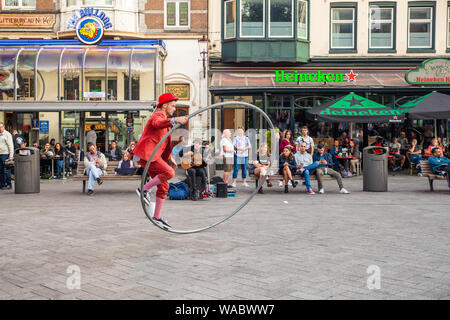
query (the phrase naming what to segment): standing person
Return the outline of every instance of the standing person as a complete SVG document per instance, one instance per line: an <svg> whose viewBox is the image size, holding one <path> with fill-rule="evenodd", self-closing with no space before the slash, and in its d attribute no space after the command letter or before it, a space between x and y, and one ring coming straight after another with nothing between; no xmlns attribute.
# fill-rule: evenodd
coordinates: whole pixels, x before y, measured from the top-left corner
<svg viewBox="0 0 450 320"><path fill-rule="evenodd" d="M296 187L298 183L298 182L293 180L293 176L294 176L296 172L297 164L290 148L286 147L285 147L282 152L279 159L279 174L284 176L284 188L285 188L284 192L287 193L289 192L288 187L288 182L291 181L292 187Z"/></svg>
<svg viewBox="0 0 450 320"><path fill-rule="evenodd" d="M258 178L258 185L262 180L266 174L269 169L271 164L270 153L268 150L268 148L267 144L263 143L264 144L261 144L259 149L257 153L257 159L254 163L254 173ZM269 174L267 177L267 186L272 188L272 184L269 179ZM264 192L261 184L261 188L257 192L263 194Z"/></svg>
<svg viewBox="0 0 450 320"><path fill-rule="evenodd" d="M232 187L236 187L236 183L238 175L239 169L241 167L241 172L243 184L245 187L249 187L246 181L249 150L251 146L249 138L244 135L244 131L242 127L237 129L237 134L233 141L233 145L237 153L234 156L234 163L233 178Z"/></svg>
<svg viewBox="0 0 450 320"><path fill-rule="evenodd" d="M279 144L279 149L281 153L285 146L289 147L291 149L292 153L294 153L296 152L294 139L293 138L291 130L286 130L282 133L284 133L283 139L281 140Z"/></svg>
<svg viewBox="0 0 450 320"><path fill-rule="evenodd" d="M18 149L25 141L24 137L23 136L19 134L17 130L13 130L12 133L14 148L14 149Z"/></svg>
<svg viewBox="0 0 450 320"><path fill-rule="evenodd" d="M316 194L312 189L310 182L310 175L314 174L316 170L319 166L319 162L313 162L312 156L307 151L307 146L305 142L301 142L299 151L295 155L295 161L297 165L297 174L304 177L307 190L307 193L311 195Z"/></svg>
<svg viewBox="0 0 450 320"><path fill-rule="evenodd" d="M86 141L87 145L92 144L96 146L98 145L96 143L97 139L97 135L95 131L95 125L91 125L90 128L91 129L86 135Z"/></svg>
<svg viewBox="0 0 450 320"><path fill-rule="evenodd" d="M336 179L341 193L343 194L347 194L351 193L344 188L341 174L338 172L332 169L333 165L333 161L331 155L325 151L324 145L320 144L317 147L317 152L314 154L313 159L314 162L318 162L320 164L316 170L316 174L318 182L319 190L320 195L325 193L323 186L323 176L326 174Z"/></svg>
<svg viewBox="0 0 450 320"><path fill-rule="evenodd" d="M223 178L224 182L228 184L231 171L233 171L233 163L235 152L233 144L231 140L232 133L229 129L225 129L222 134L222 138L220 142L220 154L223 158L224 170L223 174Z"/></svg>
<svg viewBox="0 0 450 320"><path fill-rule="evenodd" d="M422 154L421 156L422 151L420 147L416 138L411 139L411 145L407 152L409 153L409 158L411 162L411 163L415 164L418 169L418 176L422 176L422 171L420 166L420 162L422 159Z"/></svg>
<svg viewBox="0 0 450 320"><path fill-rule="evenodd" d="M117 143L114 139L111 143L111 146L109 154L109 161L120 161L122 158L122 152L119 147L118 149L117 147Z"/></svg>
<svg viewBox="0 0 450 320"><path fill-rule="evenodd" d="M96 145L90 144L88 146L89 151L85 154L84 163L86 169L85 170L86 175L89 177L88 184L88 195L92 195L94 192L94 183L96 180L99 186L103 183L100 177L106 175L107 162L106 158L104 154L98 151Z"/></svg>
<svg viewBox="0 0 450 320"><path fill-rule="evenodd" d="M138 143L134 149L134 154L140 158L139 164L144 167L154 150L156 146L170 129L177 123L182 125L188 123L188 118L184 116L171 118L176 109L176 102L179 98L175 98L171 93L163 93L158 100L157 111L153 113L147 123L143 133ZM161 212L164 201L169 188L168 182L175 174L174 170L178 167L171 157L171 136L169 136L156 152L148 169L148 173L152 179L144 186L145 197L147 205L150 205L149 196L149 192L155 185L157 188L153 220L160 226L164 228L171 228L169 224L161 217ZM141 191L138 187L135 192L141 197Z"/></svg>
<svg viewBox="0 0 450 320"><path fill-rule="evenodd" d="M76 149L73 145L71 140L67 138L65 150L66 154L66 163L67 173L71 175L72 175L72 170L73 164L75 160L76 153Z"/></svg>
<svg viewBox="0 0 450 320"><path fill-rule="evenodd" d="M12 189L11 177L11 173L9 169L6 169L5 162L13 160L14 152L14 145L12 136L9 132L5 130L4 123L0 122L0 188L3 190Z"/></svg>
<svg viewBox="0 0 450 320"><path fill-rule="evenodd" d="M55 144L55 149L54 151L57 168L57 176L58 178L62 178L62 174L64 162L64 150L59 142Z"/></svg>
<svg viewBox="0 0 450 320"><path fill-rule="evenodd" d="M297 138L296 143L296 150L299 150L299 147L302 142L304 142L305 143L307 148L306 150L310 155L314 154L314 142L312 138L312 137L309 136L309 131L307 126L303 126L301 129L301 135Z"/></svg>

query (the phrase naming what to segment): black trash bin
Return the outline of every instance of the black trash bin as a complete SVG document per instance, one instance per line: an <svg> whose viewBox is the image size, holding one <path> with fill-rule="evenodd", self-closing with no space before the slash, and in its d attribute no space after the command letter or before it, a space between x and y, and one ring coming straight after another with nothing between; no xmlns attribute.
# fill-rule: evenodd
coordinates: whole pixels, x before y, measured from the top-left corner
<svg viewBox="0 0 450 320"><path fill-rule="evenodd" d="M388 190L388 147L369 146L363 149L363 191L376 192L387 192Z"/></svg>
<svg viewBox="0 0 450 320"><path fill-rule="evenodd" d="M18 194L36 193L40 193L40 160L39 149L35 148L28 147L16 149L14 154L15 170L15 193Z"/></svg>

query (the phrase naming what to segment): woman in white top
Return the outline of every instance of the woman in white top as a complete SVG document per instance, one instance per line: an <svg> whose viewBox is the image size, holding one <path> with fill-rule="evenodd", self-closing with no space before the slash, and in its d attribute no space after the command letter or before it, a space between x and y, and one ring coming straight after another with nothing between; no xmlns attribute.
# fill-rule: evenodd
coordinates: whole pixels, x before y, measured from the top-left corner
<svg viewBox="0 0 450 320"><path fill-rule="evenodd" d="M236 135L233 141L233 145L237 153L234 156L234 162L233 179L232 186L236 188L236 182L240 166L241 168L243 183L244 187L249 187L246 181L247 174L248 156L249 152L248 151L251 147L249 138L244 135L244 131L241 127L236 131Z"/></svg>
<svg viewBox="0 0 450 320"><path fill-rule="evenodd" d="M296 150L299 150L299 147L302 142L305 142L307 150L306 151L312 155L314 154L314 142L312 138L312 137L309 136L309 131L306 125L301 128L301 136L298 137L296 141Z"/></svg>
<svg viewBox="0 0 450 320"><path fill-rule="evenodd" d="M224 168L223 178L224 182L228 184L230 173L233 169L233 158L235 154L235 152L233 144L231 140L231 132L228 128L223 131L221 142L220 140L220 154L223 158Z"/></svg>

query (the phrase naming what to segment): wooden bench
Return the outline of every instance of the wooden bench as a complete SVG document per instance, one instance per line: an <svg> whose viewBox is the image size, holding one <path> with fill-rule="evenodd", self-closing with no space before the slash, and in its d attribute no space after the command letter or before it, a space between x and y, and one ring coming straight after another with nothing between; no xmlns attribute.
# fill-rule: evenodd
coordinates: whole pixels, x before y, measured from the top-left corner
<svg viewBox="0 0 450 320"><path fill-rule="evenodd" d="M284 180L284 176L277 173L277 174L270 175L270 180L276 181L279 180ZM253 174L249 174L248 176L249 180L254 180L255 182L255 189L258 185L258 176L257 176ZM304 181L304 176L294 175L293 178L294 181ZM329 175L324 175L323 177L323 181L332 180L336 180L333 178ZM318 180L315 174L315 173L311 175L310 176L310 181Z"/></svg>
<svg viewBox="0 0 450 320"><path fill-rule="evenodd" d="M420 168L421 166L423 176L428 178L429 181L430 191L434 191L433 184L434 180L445 180L447 183L446 177L440 176L436 174L432 171L431 165L429 164L428 160L421 160L420 163Z"/></svg>
<svg viewBox="0 0 450 320"><path fill-rule="evenodd" d="M108 161L107 164L106 175L100 177L103 181L114 180L118 181L127 180L141 180L142 175L116 175L115 170L118 166L119 161ZM84 161L78 161L77 166L77 172L75 176L72 177L74 181L83 181L83 193L85 193L86 185L87 180L88 181L89 177L84 173L85 169Z"/></svg>

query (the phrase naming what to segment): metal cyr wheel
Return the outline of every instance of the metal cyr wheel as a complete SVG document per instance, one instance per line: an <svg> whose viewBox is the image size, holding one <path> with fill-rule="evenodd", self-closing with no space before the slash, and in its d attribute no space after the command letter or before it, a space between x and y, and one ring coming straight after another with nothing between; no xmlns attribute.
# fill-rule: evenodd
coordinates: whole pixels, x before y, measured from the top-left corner
<svg viewBox="0 0 450 320"><path fill-rule="evenodd" d="M154 221L152 216L153 212L148 212L151 210L151 206L146 206L144 199L144 192L141 192L141 196L140 198L142 207L148 219L156 226L162 230L177 234L192 234L210 229L224 222L229 219L245 207L256 194L266 179L269 169L255 190L251 193L249 197L243 201L240 205L229 214L215 223L196 229L188 230L166 229L161 227ZM229 102L223 102L211 105L196 111L188 116L187 115L188 120L197 115L206 111L220 107L226 109L250 109L261 113L269 125L270 131L273 132L274 128L269 116L260 108L254 105L245 102L231 101ZM175 130L181 126L177 124L171 128L156 146L147 162L142 174L140 190L144 190L149 166L156 152L164 142L172 133Z"/></svg>

